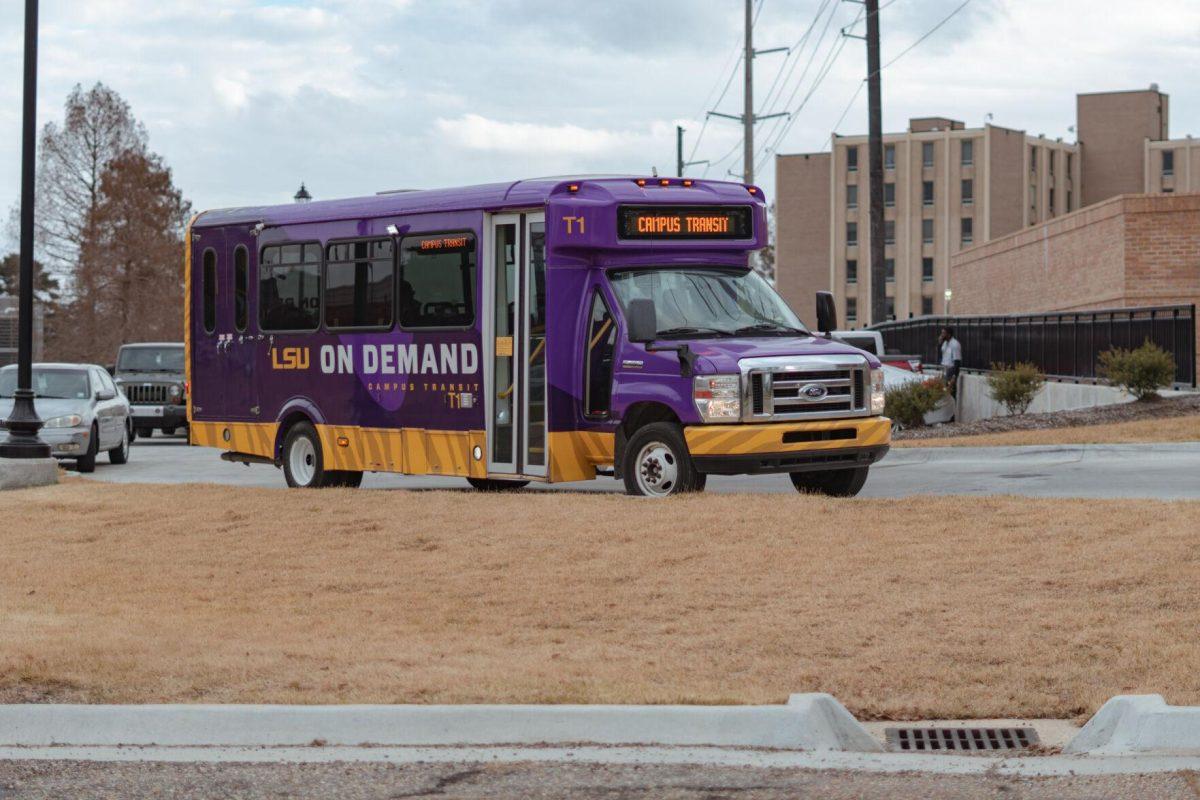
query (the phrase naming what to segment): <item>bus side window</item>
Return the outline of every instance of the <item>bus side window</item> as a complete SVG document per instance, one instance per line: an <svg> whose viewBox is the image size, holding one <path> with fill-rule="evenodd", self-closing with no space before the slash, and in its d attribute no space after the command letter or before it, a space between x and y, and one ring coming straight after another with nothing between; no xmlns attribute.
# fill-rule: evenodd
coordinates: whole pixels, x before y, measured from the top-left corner
<svg viewBox="0 0 1200 800"><path fill-rule="evenodd" d="M316 330L319 325L321 302L321 247L317 243L278 245L263 247L260 260L259 321L260 331L287 331L296 332Z"/></svg>
<svg viewBox="0 0 1200 800"><path fill-rule="evenodd" d="M239 245L234 249L234 289L235 327L238 332L245 332L248 321L248 308L247 304L249 283L248 264L248 252L245 246Z"/></svg>
<svg viewBox="0 0 1200 800"><path fill-rule="evenodd" d="M586 418L603 419L609 417L616 329L613 316L598 289L594 294L589 319L585 357L584 396L584 414Z"/></svg>
<svg viewBox="0 0 1200 800"><path fill-rule="evenodd" d="M216 253L212 248L205 250L203 254L202 294L203 300L202 318L205 332L210 334L216 330L216 306L217 290Z"/></svg>

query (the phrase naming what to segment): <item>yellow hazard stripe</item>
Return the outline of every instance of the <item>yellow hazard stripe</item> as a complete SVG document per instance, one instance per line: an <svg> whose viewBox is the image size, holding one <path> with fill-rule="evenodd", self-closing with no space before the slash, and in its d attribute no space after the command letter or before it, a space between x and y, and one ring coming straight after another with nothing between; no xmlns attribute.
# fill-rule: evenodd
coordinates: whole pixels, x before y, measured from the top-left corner
<svg viewBox="0 0 1200 800"><path fill-rule="evenodd" d="M890 443L891 421L883 416L870 418L748 425L706 425L685 427L684 432L689 451L694 456L741 455L880 446ZM794 432L816 432L848 429L855 431L852 438L784 443L784 434Z"/></svg>
<svg viewBox="0 0 1200 800"><path fill-rule="evenodd" d="M613 463L615 444L615 434L610 432L582 431L567 431L565 432L549 432L548 437L550 456L549 479L554 482L589 480L596 478L596 466Z"/></svg>

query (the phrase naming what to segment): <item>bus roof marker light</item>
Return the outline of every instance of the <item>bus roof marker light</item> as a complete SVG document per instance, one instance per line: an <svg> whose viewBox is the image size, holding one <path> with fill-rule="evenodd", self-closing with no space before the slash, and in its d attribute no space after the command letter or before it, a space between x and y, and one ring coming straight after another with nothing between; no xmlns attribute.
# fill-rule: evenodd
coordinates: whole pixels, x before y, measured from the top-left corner
<svg viewBox="0 0 1200 800"><path fill-rule="evenodd" d="M663 178L659 180L659 184L664 187L669 186L670 182L668 178Z"/></svg>
<svg viewBox="0 0 1200 800"><path fill-rule="evenodd" d="M754 195L758 193L758 188L754 186L746 186L747 190L750 194Z"/></svg>
<svg viewBox="0 0 1200 800"><path fill-rule="evenodd" d="M684 179L682 182L682 186L686 188L692 187L695 182L691 179Z"/></svg>
<svg viewBox="0 0 1200 800"><path fill-rule="evenodd" d="M645 187L647 183L646 179L642 178L638 178L635 182L639 187Z"/></svg>
<svg viewBox="0 0 1200 800"><path fill-rule="evenodd" d="M579 191L580 185L576 183L568 184L568 192L575 193Z"/></svg>

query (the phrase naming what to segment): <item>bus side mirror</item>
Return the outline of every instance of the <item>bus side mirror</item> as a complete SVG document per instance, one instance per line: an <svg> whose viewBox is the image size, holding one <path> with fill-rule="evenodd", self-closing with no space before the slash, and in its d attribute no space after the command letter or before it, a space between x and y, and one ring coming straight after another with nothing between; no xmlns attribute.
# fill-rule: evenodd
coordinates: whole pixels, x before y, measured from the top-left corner
<svg viewBox="0 0 1200 800"><path fill-rule="evenodd" d="M833 294L827 291L817 291L816 296L817 330L827 335L832 331L837 330L837 324L836 309Z"/></svg>
<svg viewBox="0 0 1200 800"><path fill-rule="evenodd" d="M631 342L646 343L653 341L657 335L657 323L655 306L652 299L632 299L627 306L628 337Z"/></svg>

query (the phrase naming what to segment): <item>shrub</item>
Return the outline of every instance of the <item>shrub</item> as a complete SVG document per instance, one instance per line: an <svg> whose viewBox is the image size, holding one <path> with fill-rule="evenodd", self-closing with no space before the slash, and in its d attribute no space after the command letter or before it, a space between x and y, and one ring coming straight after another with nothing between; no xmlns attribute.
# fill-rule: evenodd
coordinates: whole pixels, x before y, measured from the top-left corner
<svg viewBox="0 0 1200 800"><path fill-rule="evenodd" d="M992 364L992 372L986 377L991 398L1004 406L1009 415L1019 415L1025 413L1045 381L1045 377L1033 364L1024 362L1011 365Z"/></svg>
<svg viewBox="0 0 1200 800"><path fill-rule="evenodd" d="M936 406L941 399L947 395L948 389L942 380L936 378L924 381L913 381L886 391L884 414L905 427L919 427L924 425L924 416Z"/></svg>
<svg viewBox="0 0 1200 800"><path fill-rule="evenodd" d="M1114 348L1099 354L1099 369L1100 375L1141 400L1156 398L1158 389L1169 386L1174 379L1175 367L1173 356L1147 339L1141 346L1133 350Z"/></svg>

